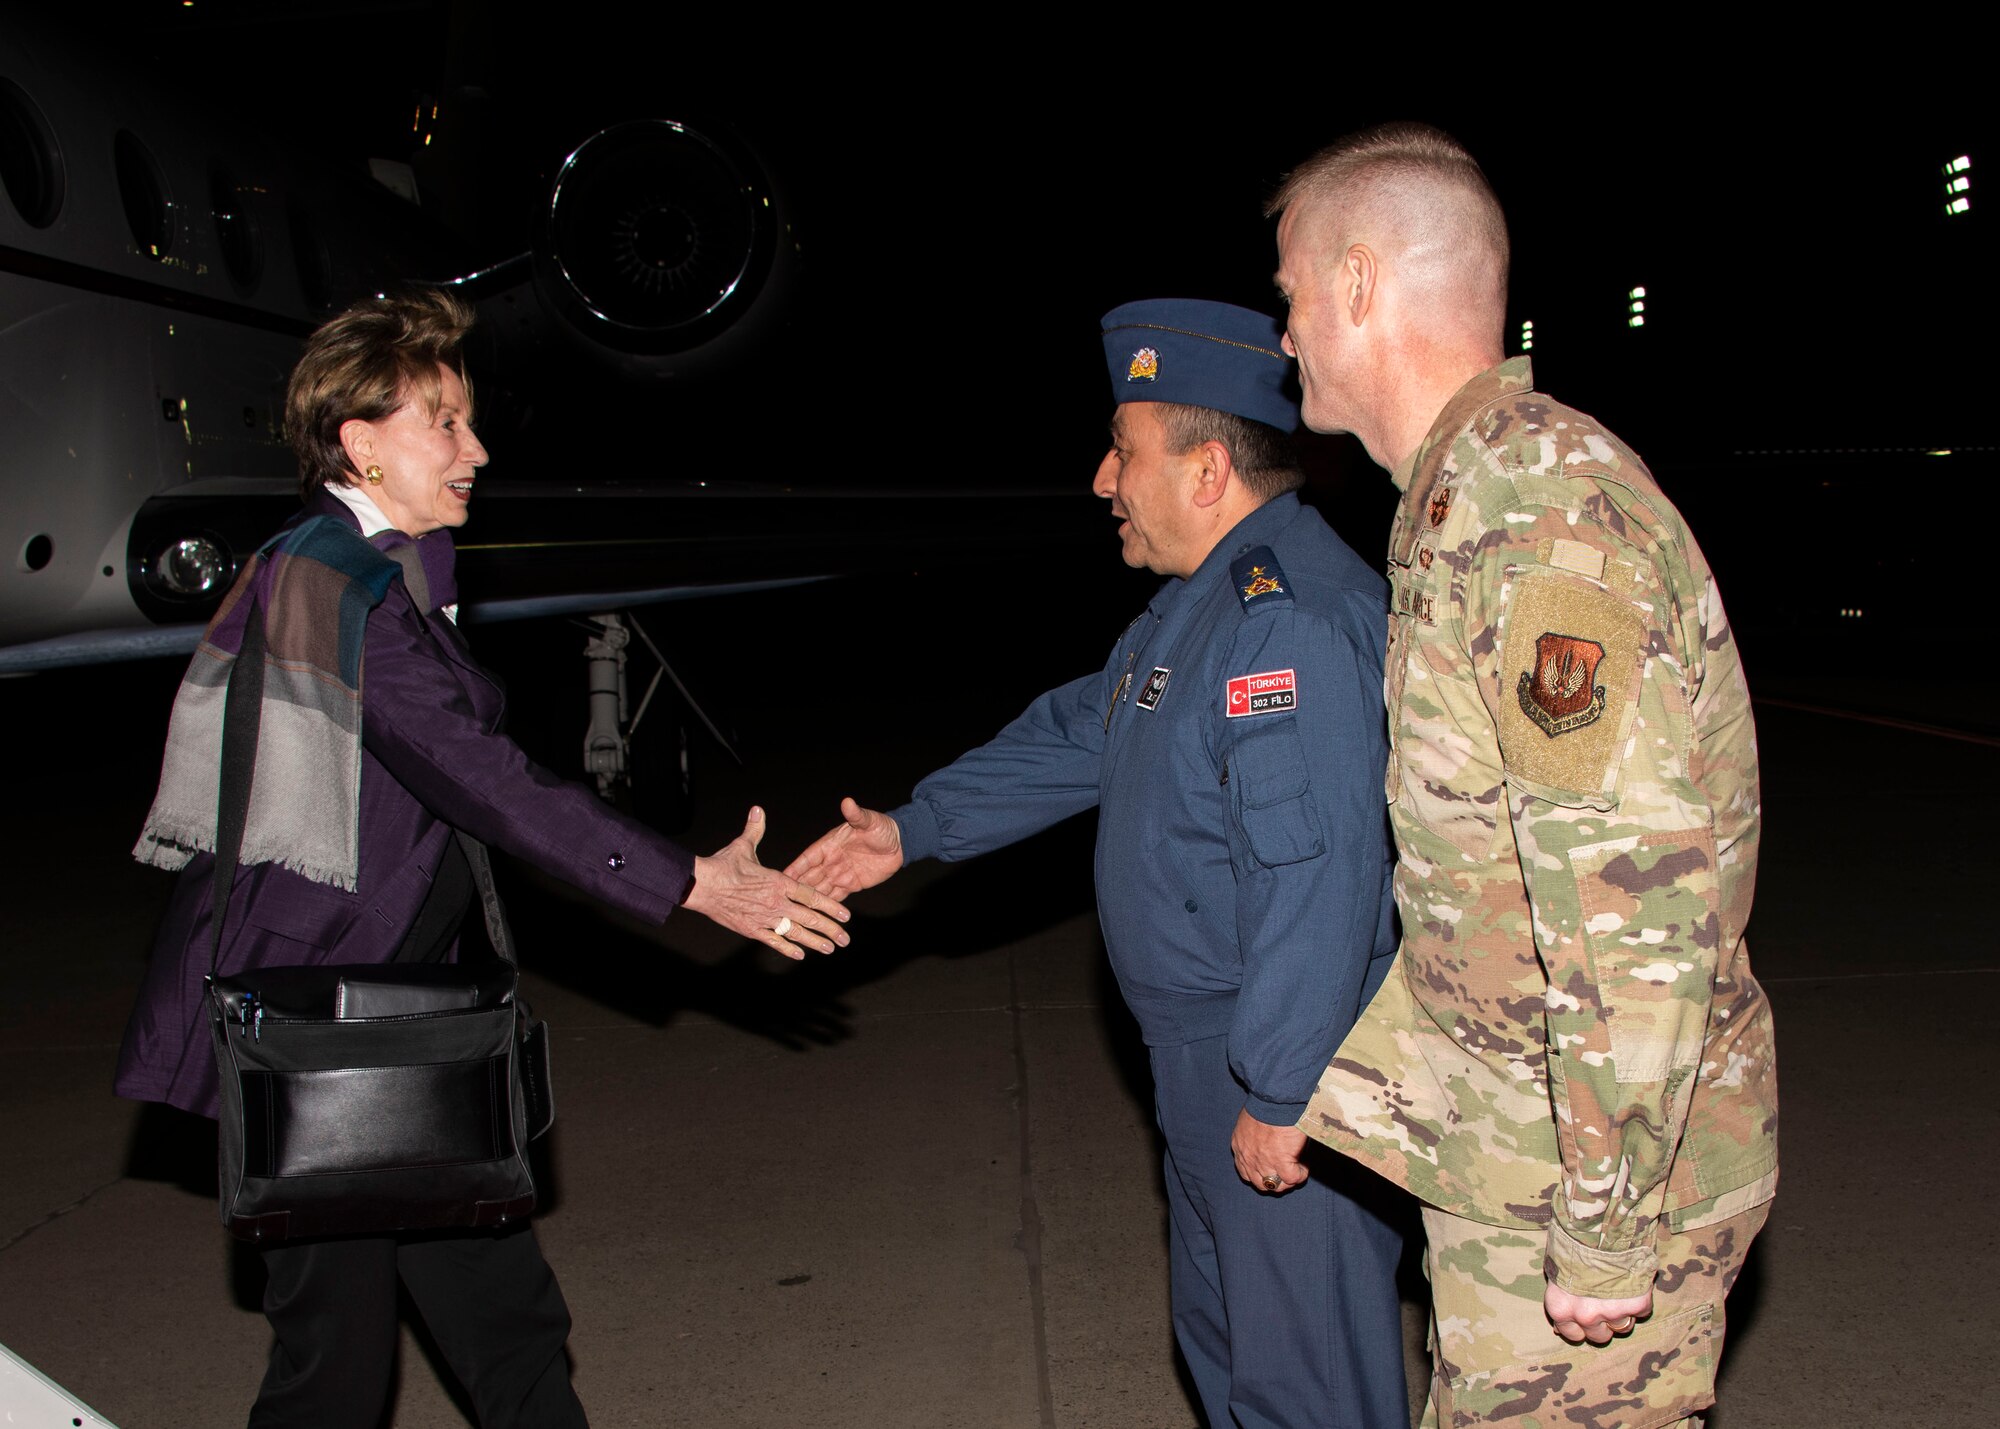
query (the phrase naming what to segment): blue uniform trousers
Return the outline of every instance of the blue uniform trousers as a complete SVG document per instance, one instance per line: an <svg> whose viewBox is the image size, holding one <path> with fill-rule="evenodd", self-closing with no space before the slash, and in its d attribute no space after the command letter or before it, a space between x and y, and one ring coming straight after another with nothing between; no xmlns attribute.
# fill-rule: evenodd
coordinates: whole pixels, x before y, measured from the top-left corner
<svg viewBox="0 0 2000 1429"><path fill-rule="evenodd" d="M1165 1179L1169 1204L1172 1303L1175 1332L1213 1429L1304 1429L1308 1426L1375 1429L1408 1424L1396 1269L1402 1246L1400 1231L1317 1176L1283 1197L1260 1194L1237 1176L1229 1142L1245 1097L1228 1065L1227 1036L1150 1049L1159 1124L1166 1140ZM1334 1176L1365 1173L1342 1162L1326 1169Z"/></svg>

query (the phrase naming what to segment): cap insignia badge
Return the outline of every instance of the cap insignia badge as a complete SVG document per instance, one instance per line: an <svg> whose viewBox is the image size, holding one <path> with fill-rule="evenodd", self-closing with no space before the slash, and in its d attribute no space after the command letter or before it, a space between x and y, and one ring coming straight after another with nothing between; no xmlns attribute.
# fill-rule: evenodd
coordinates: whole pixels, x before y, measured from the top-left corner
<svg viewBox="0 0 2000 1429"><path fill-rule="evenodd" d="M1133 354L1128 369L1127 378L1128 382L1155 382L1159 374L1159 357L1157 351L1150 347L1142 347Z"/></svg>

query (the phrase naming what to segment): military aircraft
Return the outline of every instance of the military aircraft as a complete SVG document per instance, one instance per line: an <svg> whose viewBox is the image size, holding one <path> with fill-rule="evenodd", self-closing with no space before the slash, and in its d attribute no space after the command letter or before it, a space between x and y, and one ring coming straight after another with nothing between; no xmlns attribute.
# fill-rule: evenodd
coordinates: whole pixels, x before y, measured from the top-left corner
<svg viewBox="0 0 2000 1429"><path fill-rule="evenodd" d="M669 114L634 115L575 135L539 190L523 251L482 260L422 208L409 164L373 159L365 172L315 162L251 115L196 107L148 73L10 13L0 24L0 287L0 675L187 652L247 556L296 508L296 465L280 431L283 386L305 335L348 300L416 280L454 287L480 309L470 358L484 429L522 429L544 378L584 370L629 393L710 392L773 341L799 286L800 246L786 189L752 145L724 123L699 125ZM955 549L993 549L1096 526L1056 515L1088 494L828 488L704 475L680 480L663 449L656 463L604 473L581 451L574 467L481 483L478 518L460 541L469 623L565 614L591 618L589 766L608 793L626 772L625 650L644 630L621 612L658 602L826 579L901 560L948 532ZM438 117L417 107L418 136Z"/></svg>

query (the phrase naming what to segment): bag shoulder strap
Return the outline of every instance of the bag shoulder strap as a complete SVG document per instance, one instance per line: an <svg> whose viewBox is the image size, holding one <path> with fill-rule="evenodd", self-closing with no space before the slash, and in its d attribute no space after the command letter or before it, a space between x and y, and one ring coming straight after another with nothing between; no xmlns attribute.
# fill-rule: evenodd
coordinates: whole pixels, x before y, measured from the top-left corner
<svg viewBox="0 0 2000 1429"><path fill-rule="evenodd" d="M265 631L263 610L253 597L238 654L233 664L225 692L215 849L211 883L213 896L209 976L215 975L247 820L258 740L265 669Z"/></svg>

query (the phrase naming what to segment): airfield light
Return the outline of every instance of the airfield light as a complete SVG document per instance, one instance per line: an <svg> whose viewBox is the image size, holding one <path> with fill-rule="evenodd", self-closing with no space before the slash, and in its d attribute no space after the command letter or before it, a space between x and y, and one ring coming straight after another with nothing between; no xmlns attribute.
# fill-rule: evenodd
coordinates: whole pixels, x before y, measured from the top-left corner
<svg viewBox="0 0 2000 1429"><path fill-rule="evenodd" d="M1971 162L1968 155L1962 155L1943 164L1945 205L1944 210L1947 217L1955 216L1969 211L1970 166Z"/></svg>
<svg viewBox="0 0 2000 1429"><path fill-rule="evenodd" d="M1532 351L1534 343L1534 325L1532 319L1525 319L1521 322L1519 347L1522 352Z"/></svg>

